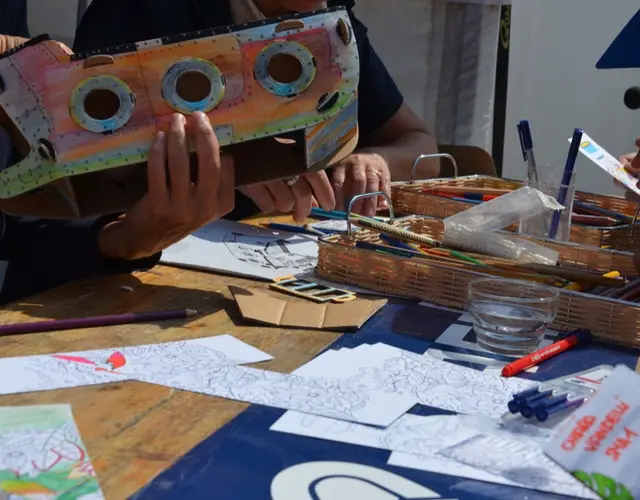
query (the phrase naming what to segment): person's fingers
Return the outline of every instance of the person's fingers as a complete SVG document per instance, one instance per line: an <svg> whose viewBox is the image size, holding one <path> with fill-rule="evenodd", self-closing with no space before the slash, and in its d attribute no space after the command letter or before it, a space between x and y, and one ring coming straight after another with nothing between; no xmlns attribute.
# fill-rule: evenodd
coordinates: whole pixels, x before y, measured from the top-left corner
<svg viewBox="0 0 640 500"><path fill-rule="evenodd" d="M331 183L334 191L334 195L336 203L336 210L343 211L346 209L345 204L346 197L345 192L346 170L346 166L343 164L338 164L332 168L331 177L332 175Z"/></svg>
<svg viewBox="0 0 640 500"><path fill-rule="evenodd" d="M205 215L215 217L218 203L221 164L219 143L208 118L204 113L196 112L190 117L189 136L195 145L195 150L197 157L198 167L197 182L195 188L196 199L198 203L198 209L207 212Z"/></svg>
<svg viewBox="0 0 640 500"><path fill-rule="evenodd" d="M295 205L293 215L295 222L302 222L310 215L313 204L313 193L312 188L305 178L301 177L298 182L291 186L291 190L295 198Z"/></svg>
<svg viewBox="0 0 640 500"><path fill-rule="evenodd" d="M379 171L381 180L380 183L380 191L384 192L391 199L391 179L390 172L388 168L383 168ZM385 197L378 197L378 209L384 210L388 208L388 203Z"/></svg>
<svg viewBox="0 0 640 500"><path fill-rule="evenodd" d="M365 165L359 162L352 165L347 173L350 180L351 189L348 194L347 207L353 197L366 192L367 184L367 174L365 171ZM353 209L354 212L359 214L363 212L364 200L360 199L354 204Z"/></svg>
<svg viewBox="0 0 640 500"><path fill-rule="evenodd" d="M239 191L251 199L258 207L263 212L274 212L276 209L276 203L271 193L264 184L255 184L247 186L239 188Z"/></svg>
<svg viewBox="0 0 640 500"><path fill-rule="evenodd" d="M220 172L216 203L217 207L216 216L221 217L228 214L234 209L235 203L235 176L234 161L232 156L228 154L223 154L220 159Z"/></svg>
<svg viewBox="0 0 640 500"><path fill-rule="evenodd" d="M166 134L160 130L157 134L149 151L147 166L147 195L151 203L152 207L163 207L169 203L169 196L167 183L166 160L167 153L166 150Z"/></svg>
<svg viewBox="0 0 640 500"><path fill-rule="evenodd" d="M170 197L174 213L178 216L186 216L188 211L187 207L191 196L191 177L185 118L179 114L174 114L171 119L167 141L168 166L170 181Z"/></svg>
<svg viewBox="0 0 640 500"><path fill-rule="evenodd" d="M314 196L322 209L332 211L336 208L336 198L334 193L334 189L325 171L321 171L304 175L303 177L308 183L312 190Z"/></svg>
<svg viewBox="0 0 640 500"><path fill-rule="evenodd" d="M367 183L365 193L373 193L381 191L381 176L376 169L368 168L366 174ZM377 210L378 200L378 196L363 199L362 210L361 214L367 217L370 217L374 216Z"/></svg>
<svg viewBox="0 0 640 500"><path fill-rule="evenodd" d="M279 212L285 213L289 213L293 211L295 206L296 200L290 187L282 180L277 180L265 183L275 201L276 207Z"/></svg>

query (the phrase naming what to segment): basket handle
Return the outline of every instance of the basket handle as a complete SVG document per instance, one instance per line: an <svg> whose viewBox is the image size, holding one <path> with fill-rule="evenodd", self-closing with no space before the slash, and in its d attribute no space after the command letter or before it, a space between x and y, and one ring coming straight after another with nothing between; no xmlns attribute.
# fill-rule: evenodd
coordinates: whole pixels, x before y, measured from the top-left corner
<svg viewBox="0 0 640 500"><path fill-rule="evenodd" d="M388 194L382 191L367 193L357 195L352 198L349 204L347 212L347 234L350 239L352 232L352 227L351 220L352 210L354 205L357 201L362 199L383 196L387 202L388 206L390 223L395 220L394 212L391 200Z"/></svg>
<svg viewBox="0 0 640 500"><path fill-rule="evenodd" d="M428 159L439 158L444 158L450 161L453 166L454 172L454 178L458 178L459 174L458 166L455 160L451 155L444 153L438 153L434 154L428 154L420 155L415 161L412 167L411 176L411 184L416 182L415 176L418 165L423 161Z"/></svg>

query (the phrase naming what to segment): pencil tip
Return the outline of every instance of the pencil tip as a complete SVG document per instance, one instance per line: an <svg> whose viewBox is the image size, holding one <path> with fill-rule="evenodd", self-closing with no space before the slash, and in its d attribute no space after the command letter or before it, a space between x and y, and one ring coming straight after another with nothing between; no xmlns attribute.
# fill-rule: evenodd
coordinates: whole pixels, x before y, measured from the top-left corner
<svg viewBox="0 0 640 500"><path fill-rule="evenodd" d="M193 309L186 309L186 313L187 317L190 317L195 315L198 314L198 311Z"/></svg>

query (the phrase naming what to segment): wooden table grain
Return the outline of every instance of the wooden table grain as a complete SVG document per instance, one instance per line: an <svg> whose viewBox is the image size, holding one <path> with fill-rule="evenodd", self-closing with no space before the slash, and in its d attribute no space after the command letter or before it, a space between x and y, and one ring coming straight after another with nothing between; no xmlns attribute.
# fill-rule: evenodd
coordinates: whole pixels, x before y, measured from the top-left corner
<svg viewBox="0 0 640 500"><path fill-rule="evenodd" d="M336 333L257 326L243 321L228 289L229 284L267 287L251 280L162 266L158 266L148 272L95 278L67 285L5 307L0 313L0 324L95 315L166 309L196 308L201 314L188 320L128 325L4 337L0 339L0 356L9 357L146 344L189 339L228 333L274 356L274 360L256 366L275 371L290 372L309 360L338 337ZM71 404L83 440L88 449L106 500L127 498L187 452L246 408L247 404L131 381L104 385L0 397L0 406L47 404ZM290 218L278 217L277 222L290 222Z"/></svg>

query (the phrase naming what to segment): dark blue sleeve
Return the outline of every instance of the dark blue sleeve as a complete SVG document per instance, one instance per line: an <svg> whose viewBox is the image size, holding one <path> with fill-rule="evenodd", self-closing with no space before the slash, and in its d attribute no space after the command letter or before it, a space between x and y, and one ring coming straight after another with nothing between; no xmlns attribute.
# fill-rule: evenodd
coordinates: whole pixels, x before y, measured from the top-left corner
<svg viewBox="0 0 640 500"><path fill-rule="evenodd" d="M404 102L403 96L383 63L375 51L369 39L366 26L357 19L350 9L350 18L358 44L360 60L359 103L359 124L361 137L366 141L368 135L378 130L396 114Z"/></svg>
<svg viewBox="0 0 640 500"><path fill-rule="evenodd" d="M117 261L104 259L100 254L97 243L99 230L112 218L104 218L93 221L75 221L22 219L0 215L5 232L0 242L0 261L7 261L6 274L0 288L0 305L29 296L66 283L101 273L125 273L150 269L158 263L161 254L135 261Z"/></svg>

